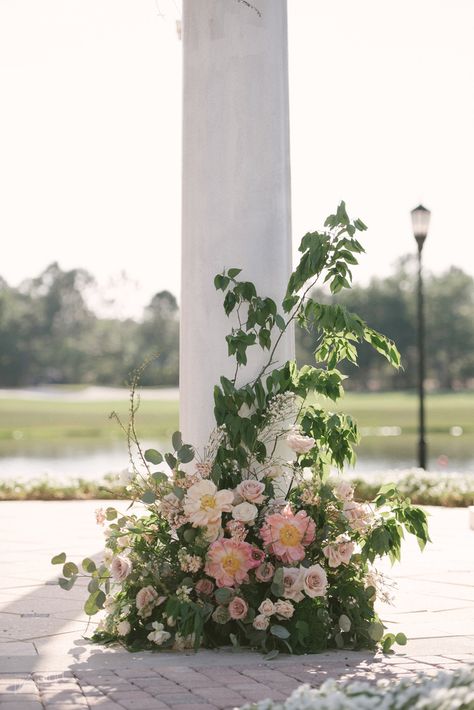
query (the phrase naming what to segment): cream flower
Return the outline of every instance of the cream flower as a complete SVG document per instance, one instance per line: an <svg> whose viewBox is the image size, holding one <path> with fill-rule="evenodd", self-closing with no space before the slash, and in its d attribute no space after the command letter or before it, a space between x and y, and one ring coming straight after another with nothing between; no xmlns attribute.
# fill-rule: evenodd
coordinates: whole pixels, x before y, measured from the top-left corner
<svg viewBox="0 0 474 710"><path fill-rule="evenodd" d="M262 602L258 608L258 611L265 616L268 617L272 616L275 612L275 606L273 602L269 599L267 598L262 601Z"/></svg>
<svg viewBox="0 0 474 710"><path fill-rule="evenodd" d="M255 618L253 622L253 627L258 630L265 630L268 628L270 621L268 617L262 614L258 614Z"/></svg>
<svg viewBox="0 0 474 710"><path fill-rule="evenodd" d="M246 502L242 502L234 507L232 511L232 517L236 520L245 524L249 524L253 522L258 515L258 511L257 507L253 504Z"/></svg>
<svg viewBox="0 0 474 710"><path fill-rule="evenodd" d="M299 454L303 454L307 453L314 447L315 443L315 439L301 434L298 430L294 429L287 435L286 441L288 445L295 453Z"/></svg>
<svg viewBox="0 0 474 710"><path fill-rule="evenodd" d="M304 597L302 592L304 584L304 569L292 567L289 568L283 567L283 581L284 589L283 596L287 599L291 599L297 602L301 601Z"/></svg>
<svg viewBox="0 0 474 710"><path fill-rule="evenodd" d="M131 630L131 626L129 622L127 620L123 620L117 624L117 632L118 636L125 636L129 634Z"/></svg>
<svg viewBox="0 0 474 710"><path fill-rule="evenodd" d="M153 622L152 626L154 630L147 635L148 639L157 645L161 645L171 637L170 633L164 630L164 625L158 622Z"/></svg>
<svg viewBox="0 0 474 710"><path fill-rule="evenodd" d="M293 615L294 611L294 607L292 603L287 600L280 599L276 601L274 606L276 615L281 618L290 619Z"/></svg>
<svg viewBox="0 0 474 710"><path fill-rule="evenodd" d="M183 505L184 511L193 527L212 525L220 523L222 512L231 512L234 495L232 491L228 490L222 490L218 491L216 486L211 480L201 480L189 488L185 497Z"/></svg>
<svg viewBox="0 0 474 710"><path fill-rule="evenodd" d="M349 482L344 480L340 480L334 487L334 493L338 499L342 501L347 502L353 499L354 492L354 488Z"/></svg>

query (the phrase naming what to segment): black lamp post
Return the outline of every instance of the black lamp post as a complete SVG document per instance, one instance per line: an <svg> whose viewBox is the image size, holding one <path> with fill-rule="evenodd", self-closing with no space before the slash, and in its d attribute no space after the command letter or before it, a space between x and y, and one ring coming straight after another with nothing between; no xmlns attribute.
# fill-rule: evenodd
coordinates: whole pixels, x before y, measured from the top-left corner
<svg viewBox="0 0 474 710"><path fill-rule="evenodd" d="M421 205L411 211L414 236L418 246L418 362L418 382L419 404L419 432L418 455L418 464L420 468L426 469L427 459L427 449L425 437L425 408L424 403L425 357L425 337L424 314L422 270L422 251L425 240L427 236L431 213L430 211Z"/></svg>

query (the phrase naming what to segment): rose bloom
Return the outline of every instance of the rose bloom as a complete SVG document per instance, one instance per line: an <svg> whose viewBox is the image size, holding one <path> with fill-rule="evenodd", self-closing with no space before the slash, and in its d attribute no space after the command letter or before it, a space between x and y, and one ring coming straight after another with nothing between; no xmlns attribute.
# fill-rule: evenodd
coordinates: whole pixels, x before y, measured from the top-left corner
<svg viewBox="0 0 474 710"><path fill-rule="evenodd" d="M220 523L222 512L230 512L232 509L232 504L234 497L233 491L227 490L218 490L215 484L209 480L202 480L190 487L184 499L183 505L184 511L193 527L204 527L210 524Z"/></svg>
<svg viewBox="0 0 474 710"><path fill-rule="evenodd" d="M151 586L148 586L141 589L137 593L135 602L139 615L145 618L151 615L153 607L158 604L158 600L161 599L164 601L164 597L160 598L157 591Z"/></svg>
<svg viewBox="0 0 474 710"><path fill-rule="evenodd" d="M373 514L370 508L367 504L363 504L352 501L344 502L343 512L347 519L352 530L359 532L365 532L368 528L373 519Z"/></svg>
<svg viewBox="0 0 474 710"><path fill-rule="evenodd" d="M125 636L129 634L131 630L131 626L129 622L127 620L123 620L117 624L117 635L120 636Z"/></svg>
<svg viewBox="0 0 474 710"><path fill-rule="evenodd" d="M275 606L273 602L269 599L267 598L268 599L264 599L258 608L258 611L263 615L267 617L268 617L272 616L275 612Z"/></svg>
<svg viewBox="0 0 474 710"><path fill-rule="evenodd" d="M291 564L304 559L305 555L304 547L310 544L315 539L315 524L305 511L299 511L295 516L288 504L281 512L269 515L261 529L260 534L271 553L283 562Z"/></svg>
<svg viewBox="0 0 474 710"><path fill-rule="evenodd" d="M293 616L294 612L294 608L293 604L289 601L280 599L275 602L275 612L277 616L285 619L289 619Z"/></svg>
<svg viewBox="0 0 474 710"><path fill-rule="evenodd" d="M255 575L258 581L263 582L267 582L271 580L273 576L275 569L272 563L268 562L263 562L255 571Z"/></svg>
<svg viewBox="0 0 474 710"><path fill-rule="evenodd" d="M248 609L248 605L246 601L240 597L237 596L232 599L228 606L228 609L231 619L238 620L244 619L247 615Z"/></svg>
<svg viewBox="0 0 474 710"><path fill-rule="evenodd" d="M354 551L354 543L350 539L343 535L336 537L336 541L327 545L323 548L323 553L328 560L329 566L333 568L338 567L341 563L348 564Z"/></svg>
<svg viewBox="0 0 474 710"><path fill-rule="evenodd" d="M258 510L256 506L250 503L246 502L242 502L234 507L232 511L232 517L237 521L247 524L253 523L258 514Z"/></svg>
<svg viewBox="0 0 474 710"><path fill-rule="evenodd" d="M257 547L253 547L252 550L251 555L253 560L258 564L259 564L264 560L265 556L265 552Z"/></svg>
<svg viewBox="0 0 474 710"><path fill-rule="evenodd" d="M304 579L304 590L307 595L312 598L319 596L325 596L328 583L326 573L322 567L318 564L315 564L306 569L303 569Z"/></svg>
<svg viewBox="0 0 474 710"><path fill-rule="evenodd" d="M241 482L236 488L236 493L244 500L254 504L259 504L263 503L267 496L263 495L265 485L260 481L248 479Z"/></svg>
<svg viewBox="0 0 474 710"><path fill-rule="evenodd" d="M315 439L302 434L297 430L292 430L288 435L286 439L287 444L295 453L299 454L303 454L307 453L314 447L315 443Z"/></svg>
<svg viewBox="0 0 474 710"><path fill-rule="evenodd" d="M297 602L301 601L304 597L302 592L304 585L304 569L292 567L289 568L283 567L283 581L284 589L283 596L287 599L291 599Z"/></svg>
<svg viewBox="0 0 474 710"><path fill-rule="evenodd" d="M202 578L198 581L195 586L196 592L204 596L210 596L213 592L215 587L214 583L210 580Z"/></svg>
<svg viewBox="0 0 474 710"><path fill-rule="evenodd" d="M227 586L232 587L245 581L248 577L248 571L258 566L259 562L252 558L253 547L249 543L233 539L221 538L210 545L207 555L207 559L205 567L205 573L211 577L215 578L219 587Z"/></svg>
<svg viewBox="0 0 474 710"><path fill-rule="evenodd" d="M260 630L265 630L268 628L270 621L268 617L263 615L264 614L260 614L255 617L255 618L252 625L255 629Z"/></svg>
<svg viewBox="0 0 474 710"><path fill-rule="evenodd" d="M336 496L339 500L347 502L353 499L354 492L354 488L349 482L344 480L340 480L334 488L334 492Z"/></svg>
<svg viewBox="0 0 474 710"><path fill-rule="evenodd" d="M117 555L112 559L111 568L111 572L112 576L117 582L121 582L125 580L130 574L132 570L132 563L128 557L121 555Z"/></svg>

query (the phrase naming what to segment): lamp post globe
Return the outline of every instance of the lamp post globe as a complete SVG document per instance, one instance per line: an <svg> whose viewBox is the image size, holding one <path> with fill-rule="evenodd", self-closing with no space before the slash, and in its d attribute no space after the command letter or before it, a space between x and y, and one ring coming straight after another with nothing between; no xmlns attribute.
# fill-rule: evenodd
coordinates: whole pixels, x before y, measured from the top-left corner
<svg viewBox="0 0 474 710"><path fill-rule="evenodd" d="M425 415L425 392L424 388L425 376L425 334L424 311L423 277L422 272L422 251L429 227L431 212L421 204L411 211L413 230L414 235L418 248L418 288L417 309L418 331L418 389L419 411L418 467L426 470L427 462L426 426Z"/></svg>

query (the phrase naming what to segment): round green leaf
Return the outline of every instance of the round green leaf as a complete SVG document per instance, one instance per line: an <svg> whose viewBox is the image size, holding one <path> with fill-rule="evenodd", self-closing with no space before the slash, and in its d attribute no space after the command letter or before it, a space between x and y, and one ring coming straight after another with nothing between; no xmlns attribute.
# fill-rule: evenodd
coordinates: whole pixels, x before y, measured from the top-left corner
<svg viewBox="0 0 474 710"><path fill-rule="evenodd" d="M155 494L152 490L149 489L145 491L141 497L141 501L146 504L152 504L154 503L156 499L156 495Z"/></svg>
<svg viewBox="0 0 474 710"><path fill-rule="evenodd" d="M96 565L93 560L89 558L85 558L82 562L82 567L85 572L90 573L94 572L96 569Z"/></svg>
<svg viewBox="0 0 474 710"><path fill-rule="evenodd" d="M282 626L277 624L273 624L270 628L270 633L274 636L281 639L286 639L290 637L290 633L286 628Z"/></svg>
<svg viewBox="0 0 474 710"><path fill-rule="evenodd" d="M395 637L395 640L398 645L406 645L407 643L407 638L405 634L403 633L397 633Z"/></svg>
<svg viewBox="0 0 474 710"><path fill-rule="evenodd" d="M58 564L63 564L66 560L66 553L62 552L51 559L51 564L55 565Z"/></svg>
<svg viewBox="0 0 474 710"><path fill-rule="evenodd" d="M154 449L147 449L144 454L146 461L155 465L159 465L163 460L163 457L161 453Z"/></svg>
<svg viewBox="0 0 474 710"><path fill-rule="evenodd" d="M172 442L173 448L176 452L180 450L183 445L181 432L178 431L173 433L172 438Z"/></svg>
<svg viewBox="0 0 474 710"><path fill-rule="evenodd" d="M224 587L216 590L215 595L216 601L220 604L226 604L230 602L234 595L232 590L228 588Z"/></svg>
<svg viewBox="0 0 474 710"><path fill-rule="evenodd" d="M79 570L78 569L77 565L72 562L68 562L63 566L63 570L62 570L64 577L70 578L75 575L77 575Z"/></svg>
<svg viewBox="0 0 474 710"><path fill-rule="evenodd" d="M188 463L194 459L194 452L193 448L189 445L183 445L177 452L177 456L180 462L184 463Z"/></svg>
<svg viewBox="0 0 474 710"><path fill-rule="evenodd" d="M382 638L384 634L384 629L383 625L379 622L374 622L370 624L368 634L375 642L379 642Z"/></svg>

